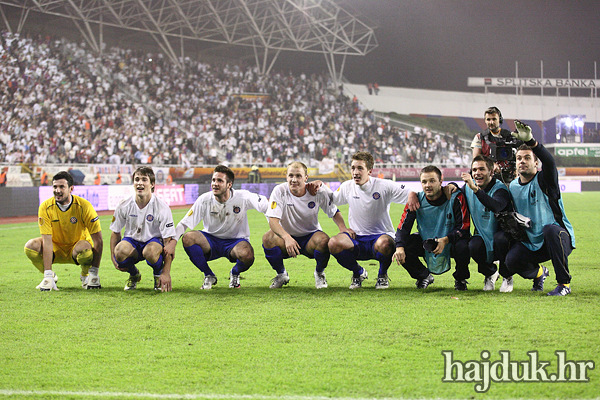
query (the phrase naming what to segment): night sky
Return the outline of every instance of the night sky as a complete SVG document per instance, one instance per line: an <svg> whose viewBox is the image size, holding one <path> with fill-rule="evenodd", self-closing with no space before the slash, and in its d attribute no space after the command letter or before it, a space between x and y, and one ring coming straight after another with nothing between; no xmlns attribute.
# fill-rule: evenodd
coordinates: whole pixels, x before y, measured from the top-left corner
<svg viewBox="0 0 600 400"><path fill-rule="evenodd" d="M594 79L594 61L597 62L598 76L600 80L600 1L594 0L529 0L525 1L507 0L488 2L469 0L336 0L341 6L362 13L377 26L376 35L379 46L365 57L348 57L344 71L346 78L353 83L377 82L381 85L431 89L481 92L482 88L467 88L467 77L472 76L511 77L515 75L515 61L519 62L519 77L540 77L540 60L544 61L544 78L567 78L567 61L571 62L571 78ZM311 68L326 68L322 57L304 57L301 66L311 72ZM283 56L278 66L283 68L299 61L296 55Z"/></svg>

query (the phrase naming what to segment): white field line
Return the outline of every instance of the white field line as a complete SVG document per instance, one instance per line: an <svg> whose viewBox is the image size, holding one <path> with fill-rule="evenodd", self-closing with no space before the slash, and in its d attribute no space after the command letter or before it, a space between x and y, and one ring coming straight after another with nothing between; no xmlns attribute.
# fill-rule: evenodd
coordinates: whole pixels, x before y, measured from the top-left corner
<svg viewBox="0 0 600 400"><path fill-rule="evenodd" d="M38 227L37 224L33 224L30 226L4 226L0 225L0 231L14 230L17 229L33 229Z"/></svg>
<svg viewBox="0 0 600 400"><path fill-rule="evenodd" d="M164 399L212 399L235 400L257 399L260 400L408 400L400 398L369 398L339 397L287 395L281 396L267 395L217 394L212 394L208 393L198 394L167 394L145 393L116 392L78 391L28 390L0 389L0 395L13 396L76 396L98 398L114 397L123 398L141 398Z"/></svg>

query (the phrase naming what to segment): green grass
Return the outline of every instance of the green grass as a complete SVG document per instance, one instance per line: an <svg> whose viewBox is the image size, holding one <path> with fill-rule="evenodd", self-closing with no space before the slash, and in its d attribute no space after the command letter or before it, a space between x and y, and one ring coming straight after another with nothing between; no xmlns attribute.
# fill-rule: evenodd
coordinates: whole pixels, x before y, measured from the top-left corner
<svg viewBox="0 0 600 400"><path fill-rule="evenodd" d="M140 264L143 278L135 292L122 291L127 275L114 269L109 260L109 216L100 218L105 232L105 250L100 274L103 290L86 292L80 288L78 266L56 265L60 291L42 293L34 289L42 277L21 251L28 238L40 236L36 223L0 225L0 239L5 249L0 264L0 398L122 398L127 393L146 393L148 398L184 398L188 395L228 398L295 396L304 399L320 397L371 398L523 398L544 399L599 398L600 374L597 369L588 372L589 383L492 383L488 393L475 393L473 383L443 383L444 365L443 350L452 350L459 361L480 360L482 350L490 350L492 361L499 359L498 350L510 350L512 360L527 361L527 352L537 350L541 360L553 361L547 372L556 371L556 350L567 350L568 359L600 361L600 317L598 260L600 211L600 193L565 194L566 211L575 228L578 247L570 258L573 294L564 298L552 298L530 291L531 283L516 276L514 293L482 292L483 280L472 262L469 292L455 292L450 272L436 278L434 286L419 292L404 269L395 265L390 269L391 289L382 291L373 290L377 267L373 261L363 263L372 276L361 290L349 291L350 274L332 258L326 271L330 288L317 291L314 287L314 261L302 257L285 262L292 281L282 290L269 290L270 279L275 275L264 258L259 239L268 228L265 218L254 211L250 215L253 246L257 255L255 264L244 276L241 290L228 289L228 272L232 265L222 260L210 263L220 282L210 291L199 290L203 278L178 244L173 270L173 293L154 293L150 267ZM330 219L322 218L323 230L334 235L336 230ZM392 205L392 220L397 224L402 208ZM551 274L545 291L556 285L550 262ZM174 217L178 222L187 210L175 210Z"/></svg>

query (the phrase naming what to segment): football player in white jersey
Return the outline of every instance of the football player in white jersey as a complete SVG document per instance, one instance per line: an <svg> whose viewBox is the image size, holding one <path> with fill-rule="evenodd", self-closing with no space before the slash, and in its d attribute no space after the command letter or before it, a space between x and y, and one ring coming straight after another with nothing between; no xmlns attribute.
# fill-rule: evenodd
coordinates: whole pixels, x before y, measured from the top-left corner
<svg viewBox="0 0 600 400"><path fill-rule="evenodd" d="M270 207L265 214L269 221L270 230L264 235L262 241L266 258L277 274L269 288L280 288L288 283L290 279L282 261L286 258L302 255L316 260L316 268L314 273L316 289L327 288L327 283L324 270L327 266L330 256L328 248L329 236L322 231L318 220L319 208L323 210L336 224L341 232L350 232L346 227L343 217L324 189L320 189L314 196L307 191L306 183L308 178L306 165L300 162L293 162L288 165L286 177L287 183L283 183L275 187L269 200Z"/></svg>
<svg viewBox="0 0 600 400"><path fill-rule="evenodd" d="M172 291L170 272L174 252L164 252L164 246L170 242L175 236L175 229L171 210L167 204L153 194L155 186L155 175L151 167L139 167L134 171L132 180L135 191L134 195L122 201L116 208L110 228L112 232L110 242L111 258L115 268L130 274L124 290L134 290L141 279L141 274L135 264L143 260L152 267L154 275L154 290ZM124 239L120 236L124 227Z"/></svg>
<svg viewBox="0 0 600 400"><path fill-rule="evenodd" d="M406 204L411 208L418 207L418 200L415 193L392 181L371 177L374 161L373 156L367 152L357 152L352 157L351 168L352 180L343 182L337 190L332 193L333 203L337 205L349 204L348 223L351 231L357 236L353 238L350 232L343 232L331 238L329 242L329 251L337 260L339 264L353 272L352 282L349 289L361 288L363 280L368 279L368 273L356 261L374 259L379 261L380 266L375 289L385 289L389 287L388 269L392 261L392 256L395 252L394 229L389 212L391 202Z"/></svg>
<svg viewBox="0 0 600 400"><path fill-rule="evenodd" d="M219 164L214 170L211 185L212 191L200 195L184 218L177 224L175 237L177 241L182 237L183 247L193 264L206 275L201 289L211 289L217 282L217 278L208 265L208 261L226 257L235 264L230 273L229 288L240 288L239 275L250 268L254 262L254 251L248 239L250 234L247 216L247 209L255 209L262 213L266 213L268 206L268 199L264 196L252 193L246 190L233 190L234 174L230 168ZM185 231L195 228L202 220L204 228L202 231L197 230ZM171 243L167 251L174 251L175 243Z"/></svg>

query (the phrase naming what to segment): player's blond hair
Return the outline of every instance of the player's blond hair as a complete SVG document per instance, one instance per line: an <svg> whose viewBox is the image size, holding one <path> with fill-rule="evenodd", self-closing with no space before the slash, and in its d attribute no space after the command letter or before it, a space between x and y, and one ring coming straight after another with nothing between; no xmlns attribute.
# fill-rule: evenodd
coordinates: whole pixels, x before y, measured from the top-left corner
<svg viewBox="0 0 600 400"><path fill-rule="evenodd" d="M304 171L306 176L307 174L308 176L307 166L303 163L299 161L294 161L289 164L288 163L287 169L289 169L291 167L302 168Z"/></svg>

